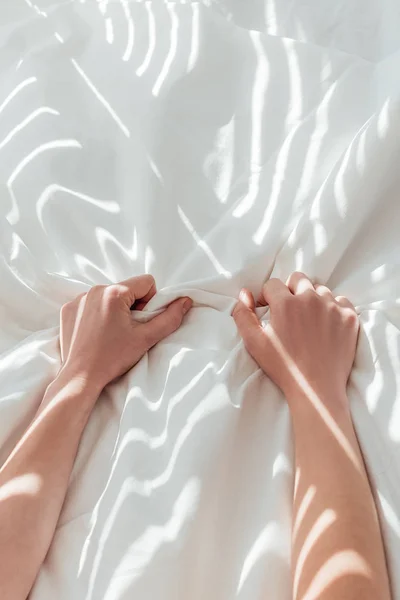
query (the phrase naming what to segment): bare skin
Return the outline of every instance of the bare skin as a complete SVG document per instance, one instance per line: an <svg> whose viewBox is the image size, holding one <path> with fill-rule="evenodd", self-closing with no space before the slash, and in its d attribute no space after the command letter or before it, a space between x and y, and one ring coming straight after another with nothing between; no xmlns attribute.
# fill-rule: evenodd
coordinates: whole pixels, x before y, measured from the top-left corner
<svg viewBox="0 0 400 600"><path fill-rule="evenodd" d="M359 326L358 317L352 304L344 297L335 298L326 286L315 285L303 273L293 273L286 284L276 279L271 279L264 285L259 303L270 307L270 320L266 328L262 327L255 313L255 301L249 290L243 290L233 316L248 351L266 374L284 393L292 416L295 444L296 477L293 504L292 559L293 600L390 600L391 596L383 543L375 504L350 414L346 390L355 355Z"/></svg>
<svg viewBox="0 0 400 600"><path fill-rule="evenodd" d="M359 600L389 600L390 592L382 541L374 502L352 423L346 395L346 384L353 364L358 332L358 320L353 307L346 298L334 298L327 288L313 285L305 275L295 273L286 286L278 280L271 280L264 286L260 301L271 308L271 320L266 329L262 328L254 312L255 302L249 291L244 291L233 315L248 350L264 371L284 392L292 414L295 438L297 475L294 500L293 543L293 583L295 600ZM152 276L143 276L110 286L97 286L63 307L60 320L60 345L63 365L57 377L48 388L36 417L0 471L0 598L26 600L50 545L65 496L69 478L84 428L102 389L133 366L153 346L178 328L192 303L188 298L177 299L162 314L143 325L131 320L130 307L142 308L156 291Z"/></svg>
<svg viewBox="0 0 400 600"><path fill-rule="evenodd" d="M145 275L110 286L97 286L64 307L61 312L60 342L63 365L57 377L48 387L36 417L3 466L0 471L0 598L15 600L26 600L51 543L67 489L69 479L81 437L91 412L104 386L131 368L153 346L178 328L192 303L189 298L181 298L170 304L164 312L145 324L134 323L130 314L130 307L141 308L156 292L154 278Z"/></svg>

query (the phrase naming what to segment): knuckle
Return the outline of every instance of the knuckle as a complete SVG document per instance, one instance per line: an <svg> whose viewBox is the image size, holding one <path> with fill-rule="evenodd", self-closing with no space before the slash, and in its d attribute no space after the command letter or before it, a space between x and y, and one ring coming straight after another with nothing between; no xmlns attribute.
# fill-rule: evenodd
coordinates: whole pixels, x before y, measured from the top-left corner
<svg viewBox="0 0 400 600"><path fill-rule="evenodd" d="M328 298L332 298L333 297L331 291L327 286L323 285L317 285L315 289L320 292L320 295L324 295L330 297Z"/></svg>
<svg viewBox="0 0 400 600"><path fill-rule="evenodd" d="M74 298L74 299L67 302L63 305L62 306L60 312L62 317L65 317L69 315L74 312L77 306L80 302L87 294L87 292L83 292Z"/></svg>
<svg viewBox="0 0 400 600"><path fill-rule="evenodd" d="M111 285L109 286L103 287L101 291L105 298L108 302L115 302L115 301L120 299L121 295L121 291L117 285Z"/></svg>
<svg viewBox="0 0 400 600"><path fill-rule="evenodd" d="M315 293L315 290L311 289L306 289L300 296L308 302L312 302L318 304L320 303L321 299L319 295Z"/></svg>
<svg viewBox="0 0 400 600"><path fill-rule="evenodd" d="M332 299L329 299L329 298L325 300L326 309L327 309L329 313L334 314L340 314L343 309Z"/></svg>
<svg viewBox="0 0 400 600"><path fill-rule="evenodd" d="M314 290L307 289L301 294L297 295L293 297L298 304L302 306L308 307L309 306L315 308L319 307L322 299L316 294Z"/></svg>
<svg viewBox="0 0 400 600"><path fill-rule="evenodd" d="M321 306L323 307L323 310L327 317L329 319L339 323L342 318L342 308L332 300L326 298L322 298Z"/></svg>
<svg viewBox="0 0 400 600"><path fill-rule="evenodd" d="M353 310L349 308L345 310L345 320L347 324L351 327L355 327L359 325L359 321L357 313Z"/></svg>
<svg viewBox="0 0 400 600"><path fill-rule="evenodd" d="M87 296L90 298L94 297L101 294L104 290L107 287L103 285L95 285L94 287L93 285L87 293Z"/></svg>

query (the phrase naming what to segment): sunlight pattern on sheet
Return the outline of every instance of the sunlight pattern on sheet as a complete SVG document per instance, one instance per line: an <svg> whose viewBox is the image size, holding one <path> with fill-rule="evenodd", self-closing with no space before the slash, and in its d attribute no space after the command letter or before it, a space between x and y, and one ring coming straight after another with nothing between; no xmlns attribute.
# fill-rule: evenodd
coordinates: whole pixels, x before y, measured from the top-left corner
<svg viewBox="0 0 400 600"><path fill-rule="evenodd" d="M364 319L363 326L364 330L368 337L368 344L373 358L374 374L373 379L368 386L365 395L365 401L370 414L374 414L377 408L378 400L384 388L384 374L380 364L378 349L376 348L375 341L374 330L381 325L377 323L377 317L378 313L375 311L368 311L368 320Z"/></svg>
<svg viewBox="0 0 400 600"><path fill-rule="evenodd" d="M387 99L379 115L377 127L378 132L378 136L382 139L387 136L390 123L389 119L390 99Z"/></svg>
<svg viewBox="0 0 400 600"><path fill-rule="evenodd" d="M321 221L313 221L313 225L314 247L316 256L322 255L328 245L328 233Z"/></svg>
<svg viewBox="0 0 400 600"><path fill-rule="evenodd" d="M42 10L35 4L30 0L25 0L25 3L31 8L39 15L43 17L47 17L48 16L46 12Z"/></svg>
<svg viewBox="0 0 400 600"><path fill-rule="evenodd" d="M156 436L151 436L144 431L140 429L132 427L129 430L124 436L122 441L115 456L117 462L120 459L130 443L134 441L140 441L146 444L150 449L154 450L162 447L167 442L168 436L168 429L172 412L188 395L198 384L208 372L213 370L213 363L208 363L202 370L191 379L189 383L183 386L181 390L169 399L164 429ZM153 412L159 410L162 403L166 401L163 393L158 401L147 405L148 409ZM181 358L187 350L181 349L175 357ZM178 364L175 360L175 364Z"/></svg>
<svg viewBox="0 0 400 600"><path fill-rule="evenodd" d="M43 212L46 205L53 195L59 192L67 194L93 205L109 213L117 214L121 211L120 206L117 202L97 199L90 196L58 184L52 184L47 186L38 199L36 205L37 214L41 224L44 228L43 216Z"/></svg>
<svg viewBox="0 0 400 600"><path fill-rule="evenodd" d="M292 468L291 463L287 456L282 452L280 452L274 461L272 471L272 476L273 478L279 475L285 474L292 475Z"/></svg>
<svg viewBox="0 0 400 600"><path fill-rule="evenodd" d="M262 171L263 122L263 112L269 77L269 67L260 32L253 32L250 33L257 60L257 64L252 97L252 122L251 145L251 154L250 158L251 172L249 189L246 196L235 209L233 213L234 217L239 218L249 211L256 199L258 194Z"/></svg>
<svg viewBox="0 0 400 600"><path fill-rule="evenodd" d="M275 0L266 0L265 5L265 15L267 30L270 35L277 35L278 31L278 26L276 6Z"/></svg>
<svg viewBox="0 0 400 600"><path fill-rule="evenodd" d="M57 111L48 107L41 107L33 112L10 131L3 140L0 141L0 150L10 141L11 141L16 134L21 131L30 123L35 120L38 116L42 115L47 114L58 116L61 114Z"/></svg>
<svg viewBox="0 0 400 600"><path fill-rule="evenodd" d="M316 111L315 116L315 127L307 149L304 162L304 166L301 177L298 190L296 194L296 204L299 205L305 200L308 192L310 183L317 167L322 143L328 131L329 121L329 113L330 105L334 96L336 85L335 81L330 87ZM313 218L319 218L319 202L314 202L310 216Z"/></svg>
<svg viewBox="0 0 400 600"><path fill-rule="evenodd" d="M263 530L262 530L253 544L245 559L241 573L236 594L238 596L245 584L252 570L261 558L266 555L270 547L275 547L280 540L281 536L280 528L278 524L273 522L267 524Z"/></svg>
<svg viewBox="0 0 400 600"><path fill-rule="evenodd" d="M286 118L286 123L291 124L296 124L301 117L302 116L303 108L302 75L300 71L299 60L295 45L293 40L284 40L284 46L287 58L290 87L290 95L291 101L289 105L288 114Z"/></svg>
<svg viewBox="0 0 400 600"><path fill-rule="evenodd" d="M106 39L107 43L112 44L114 40L114 31L112 19L108 17L104 19L106 20L105 21Z"/></svg>
<svg viewBox="0 0 400 600"><path fill-rule="evenodd" d="M107 266L107 271L112 272L114 261L108 258L107 247L107 243L111 244L114 248L118 250L119 255L125 257L129 262L133 262L135 259L135 249L130 250L122 245L121 242L106 229L98 226L95 226L95 235L102 253L105 258L105 262Z"/></svg>
<svg viewBox="0 0 400 600"><path fill-rule="evenodd" d="M24 245L20 237L14 232L12 232L12 243L10 249L9 256L9 260L11 263L17 259L19 255L21 247L25 246Z"/></svg>
<svg viewBox="0 0 400 600"><path fill-rule="evenodd" d="M36 148L25 157L17 166L12 173L7 181L7 185L12 203L12 207L10 211L7 215L7 219L12 223L15 223L19 217L19 211L15 195L13 189L13 185L20 174L24 169L27 166L37 157L45 152L55 149L83 148L77 140L71 139L61 139L46 143L45 143Z"/></svg>
<svg viewBox="0 0 400 600"><path fill-rule="evenodd" d="M170 16L171 23L170 34L170 47L162 68L152 89L153 96L158 96L167 76L177 52L178 34L178 19L175 11L175 7L173 3L167 3L167 9Z"/></svg>
<svg viewBox="0 0 400 600"><path fill-rule="evenodd" d="M155 257L154 252L151 246L147 245L145 250L144 261L144 267L145 273L151 273L155 261Z"/></svg>
<svg viewBox="0 0 400 600"><path fill-rule="evenodd" d="M126 18L128 30L128 37L125 50L121 60L125 61L125 62L130 60L132 54L134 43L134 24L130 10L128 0L120 0L122 5L123 11Z"/></svg>
<svg viewBox="0 0 400 600"><path fill-rule="evenodd" d="M348 210L349 204L349 200L347 195L346 188L344 181L345 176L350 162L352 146L350 146L347 150L344 156L339 169L337 175L335 179L334 188L335 193L336 205L340 218L344 219Z"/></svg>
<svg viewBox="0 0 400 600"><path fill-rule="evenodd" d="M170 519L164 525L150 525L130 546L127 550L124 557L117 568L116 575L118 578L126 571L132 572L140 576L143 570L152 560L163 544L168 543L176 539L181 530L188 521L189 523L196 508L201 487L199 480L195 478L191 478L187 482L178 496L174 505Z"/></svg>
<svg viewBox="0 0 400 600"><path fill-rule="evenodd" d="M386 520L394 534L400 539L400 518L399 514L398 509L396 510L391 506L381 491L377 490L378 495L382 510Z"/></svg>
<svg viewBox="0 0 400 600"><path fill-rule="evenodd" d="M156 24L151 2L146 1L145 5L148 17L149 35L148 49L145 57L142 64L136 69L136 74L140 77L145 73L149 66L155 49L156 43Z"/></svg>
<svg viewBox="0 0 400 600"><path fill-rule="evenodd" d="M394 376L398 387L400 390L400 373L395 366L400 364L400 333L392 324L390 334L387 327L386 330L386 334L387 352L388 358L394 369ZM393 403L389 424L389 436L394 442L399 443L400 441L400 402L397 398Z"/></svg>
<svg viewBox="0 0 400 600"><path fill-rule="evenodd" d="M37 82L37 78L35 77L29 77L17 85L14 89L6 98L2 103L0 106L0 115L4 109L11 101L16 96L25 88L33 83Z"/></svg>
<svg viewBox="0 0 400 600"><path fill-rule="evenodd" d="M171 450L168 463L162 473L158 476L147 482L148 489L155 490L163 486L172 476L181 451L185 443L190 437L191 433L196 425L203 420L214 413L218 413L228 405L229 401L229 395L225 384L221 383L216 383L189 415L179 434L175 443Z"/></svg>
<svg viewBox="0 0 400 600"><path fill-rule="evenodd" d="M234 164L234 145L235 123L233 117L228 123L217 131L214 141L215 151L210 154L204 166L204 172L210 179L214 180L213 185L216 196L222 204L226 203L230 194L233 176ZM212 174L217 171L215 175Z"/></svg>
<svg viewBox="0 0 400 600"><path fill-rule="evenodd" d="M33 396L60 367L56 333L47 334L47 348L32 344L41 329L57 324L60 305L83 289L146 271L156 273L159 285L168 283L154 301L154 307L180 293L193 294L195 305L182 327L103 393L86 428L54 541L31 595L33 600L59 598L119 600L133 596L176 600L177 593L194 600L205 598L252 600L268 593L275 600L290 597L290 535L293 467L287 408L242 347L230 312L242 284L257 292L265 276L283 276L296 266L322 281L330 277L361 306L363 334L349 391L354 395L352 408L377 488L384 492L382 523L395 579L400 571L400 526L395 502L399 421L398 271L391 269L399 253L382 218L391 211L388 224L395 221L397 204L388 197L398 189L396 175L398 98L382 110L375 96L384 94L379 61L359 59L356 36L363 32L367 10L354 25L354 35L347 50L338 8L335 23L324 20L325 30L313 32L311 23L319 15L326 20L324 7L298 2L287 8L276 0L190 2L111 0L30 0L6 13L0 97L0 167L3 183L0 194L4 214L0 220L0 284L1 403L0 447L34 412ZM80 153L50 147L16 172L31 150L57 138L75 140ZM303 473L298 490L301 518L314 507ZM215 535L213 553L196 551L208 530ZM345 453L351 452L325 412L322 418ZM223 568L218 562L219 546L233 549L225 554ZM240 493L255 486L250 505ZM333 182L338 173L339 203L337 207ZM341 161L354 139L350 161ZM230 515L240 517L233 529ZM382 36L367 45L378 47Z"/></svg>
<svg viewBox="0 0 400 600"><path fill-rule="evenodd" d="M366 149L367 129L364 129L360 136L356 154L356 164L359 174L363 174L366 164Z"/></svg>
<svg viewBox="0 0 400 600"><path fill-rule="evenodd" d="M43 153L53 149L70 148L82 148L82 146L77 140L73 139L60 139L42 144L36 148L31 152L19 163L10 176L7 182L7 187L12 187L16 179L26 166L33 160L38 156Z"/></svg>
<svg viewBox="0 0 400 600"><path fill-rule="evenodd" d="M177 440L172 450L168 464L163 472L157 477L152 480L137 481L133 476L125 479L117 499L100 535L100 538L96 542L96 553L90 573L89 586L88 592L86 596L86 600L92 600L97 573L100 567L104 547L109 536L112 530L121 508L127 497L133 493L142 495L148 497L155 489L159 488L167 482L173 474L176 461L184 443L190 434L196 422L205 418L208 414L220 411L226 404L226 387L221 385L218 389L212 390L190 415ZM101 502L101 497L93 515L93 525L91 531L88 535L81 553L79 568L79 574L84 567L87 557L88 550L91 543L91 536L96 523L96 513Z"/></svg>
<svg viewBox="0 0 400 600"><path fill-rule="evenodd" d="M188 71L191 71L194 67L197 61L199 55L200 35L200 16L199 3L196 2L191 5L192 13L193 11L192 23L191 48L188 61Z"/></svg>
<svg viewBox="0 0 400 600"><path fill-rule="evenodd" d="M299 125L293 128L283 143L277 159L272 183L272 187L266 210L265 211L261 223L252 238L255 244L261 245L271 225L273 215L274 215L277 207L282 186L285 179L290 151L293 141L298 129Z"/></svg>
<svg viewBox="0 0 400 600"><path fill-rule="evenodd" d="M104 97L98 90L83 70L79 65L75 59L71 59L71 62L77 71L81 76L96 96L101 103L106 109L116 123L127 138L131 137L130 136L130 132L126 125L122 121L115 111Z"/></svg>
<svg viewBox="0 0 400 600"><path fill-rule="evenodd" d="M231 277L231 273L224 268L219 262L210 248L205 241L201 239L195 230L193 226L186 215L183 211L179 205L178 208L178 213L181 219L185 226L191 234L196 243L205 253L219 274L220 272L224 277L229 278Z"/></svg>
<svg viewBox="0 0 400 600"><path fill-rule="evenodd" d="M81 273L81 278L85 283L89 283L94 286L97 283L107 284L111 284L112 282L111 278L104 268L100 267L91 260L84 256L76 252L75 252L73 256L79 272Z"/></svg>

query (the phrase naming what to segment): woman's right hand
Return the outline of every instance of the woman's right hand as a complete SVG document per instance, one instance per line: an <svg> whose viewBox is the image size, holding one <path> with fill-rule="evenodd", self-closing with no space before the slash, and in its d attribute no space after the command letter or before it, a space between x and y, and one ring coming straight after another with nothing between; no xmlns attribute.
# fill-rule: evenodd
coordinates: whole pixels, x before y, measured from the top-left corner
<svg viewBox="0 0 400 600"><path fill-rule="evenodd" d="M60 343L63 369L68 371L70 376L79 378L85 382L95 385L100 390L117 377L122 375L137 363L148 350L179 328L185 315L192 307L192 300L187 297L178 298L167 307L164 312L154 317L146 323L138 323L132 319L131 308L140 309L156 294L156 285L153 277L147 274L128 279L116 284L105 286L95 286L88 291L62 307L60 318Z"/></svg>
<svg viewBox="0 0 400 600"><path fill-rule="evenodd" d="M246 348L253 358L270 378L285 394L290 406L298 397L313 392L321 398L330 397L343 398L355 355L359 326L359 321L354 307L346 297L335 297L327 287L320 285L314 285L304 273L295 272L290 277L286 285L278 279L270 279L263 287L259 303L270 306L270 320L266 327L262 327L255 313L255 302L251 293L244 289L233 312L233 316Z"/></svg>

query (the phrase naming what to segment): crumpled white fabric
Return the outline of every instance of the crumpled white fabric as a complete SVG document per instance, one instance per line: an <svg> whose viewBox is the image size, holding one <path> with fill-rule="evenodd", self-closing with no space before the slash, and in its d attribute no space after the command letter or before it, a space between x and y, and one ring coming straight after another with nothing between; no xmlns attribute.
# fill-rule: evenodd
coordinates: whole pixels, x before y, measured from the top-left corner
<svg viewBox="0 0 400 600"><path fill-rule="evenodd" d="M285 277L298 268L353 300L363 325L356 360L348 391L355 424L377 494L394 593L400 600L400 421L399 104L400 18L397 1L338 3L314 0L187 2L120 2L21 0L0 7L0 330L0 447L3 460L34 414L47 384L59 370L58 313L62 304L94 284L111 282L149 271L156 277L159 291L142 314L133 313L132 318L147 319L180 295L190 295L195 302L181 329L153 349L133 370L103 392L84 434L53 543L30 596L31 600L154 600L227 600L290 599L290 543L293 454L290 417L284 399L244 350L230 314L243 285L258 293L267 276ZM258 315L268 321L266 308Z"/></svg>

